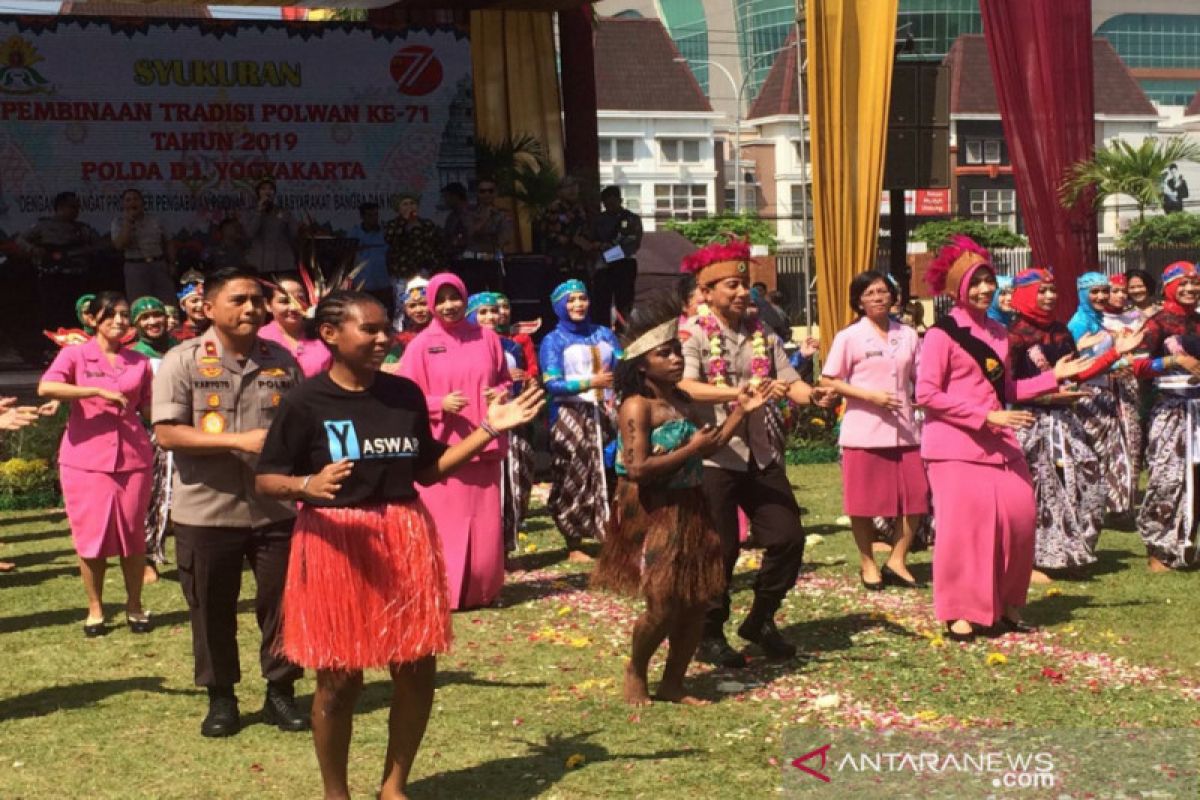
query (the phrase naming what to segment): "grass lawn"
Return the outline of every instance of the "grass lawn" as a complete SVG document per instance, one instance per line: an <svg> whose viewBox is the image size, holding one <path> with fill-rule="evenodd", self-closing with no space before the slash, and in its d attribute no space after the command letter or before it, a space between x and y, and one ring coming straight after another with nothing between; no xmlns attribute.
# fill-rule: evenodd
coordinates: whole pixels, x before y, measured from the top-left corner
<svg viewBox="0 0 1200 800"><path fill-rule="evenodd" d="M660 704L634 711L622 703L617 692L636 603L585 591L586 572L562 562L561 542L546 515L529 522L518 572L510 574L499 608L455 615L455 650L441 661L435 709L410 789L414 798L770 797L780 787L781 732L791 724L918 728L996 727L1110 728L1128 726L1183 728L1200 725L1200 646L1195 635L1198 574L1149 575L1136 533L1106 530L1092 579L1033 588L1027 617L1046 626L1043 633L959 645L943 640L933 619L929 592L861 591L849 531L835 524L840 511L839 475L834 465L791 467L810 535L806 569L780 616L784 633L812 657L807 663L781 664L754 657L748 670L732 672L694 666L692 685L714 704L696 709ZM319 778L308 734L284 734L257 722L264 687L257 668L257 634L249 600L241 608L243 681L239 693L246 728L231 740L204 740L197 733L206 699L193 685L188 617L173 571L145 591L160 628L139 638L119 627L96 641L82 637L83 595L63 514L51 511L8 514L0 531L0 556L20 566L0 581L0 798L226 798L319 796ZM357 796L373 797L384 751L390 686L382 672L368 674L351 753L351 784ZM750 599L748 570L759 554L748 552L738 579L734 613L744 613ZM121 609L123 593L115 568L107 579L110 617ZM928 577L928 553L916 555L914 573ZM313 682L307 677L297 688L306 706Z"/></svg>

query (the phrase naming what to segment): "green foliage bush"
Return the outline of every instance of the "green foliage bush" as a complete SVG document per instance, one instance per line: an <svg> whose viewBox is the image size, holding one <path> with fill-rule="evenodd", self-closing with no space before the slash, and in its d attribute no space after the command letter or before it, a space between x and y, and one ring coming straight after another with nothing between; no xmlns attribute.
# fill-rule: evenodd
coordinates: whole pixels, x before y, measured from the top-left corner
<svg viewBox="0 0 1200 800"><path fill-rule="evenodd" d="M772 221L764 220L753 214L744 213L737 216L721 216L704 218L692 221L666 220L660 223L661 229L677 231L698 247L702 247L731 233L740 238L748 238L752 244L767 246L773 252L776 248L775 226Z"/></svg>
<svg viewBox="0 0 1200 800"><path fill-rule="evenodd" d="M1186 213L1172 213L1170 214L1150 216L1131 224L1127 231L1118 238L1117 245L1123 249L1147 247L1200 246L1200 214Z"/></svg>
<svg viewBox="0 0 1200 800"><path fill-rule="evenodd" d="M1021 247L1027 244L1025 237L1019 235L1002 226L989 224L976 220L955 218L948 220L940 220L924 223L913 230L912 239L926 243L931 251L939 248L948 242L951 236L958 234L968 236L987 249Z"/></svg>
<svg viewBox="0 0 1200 800"><path fill-rule="evenodd" d="M35 424L21 430L0 436L0 510L15 510L61 505L61 496L57 474L57 453L67 418L67 404L63 404L56 417L39 419Z"/></svg>

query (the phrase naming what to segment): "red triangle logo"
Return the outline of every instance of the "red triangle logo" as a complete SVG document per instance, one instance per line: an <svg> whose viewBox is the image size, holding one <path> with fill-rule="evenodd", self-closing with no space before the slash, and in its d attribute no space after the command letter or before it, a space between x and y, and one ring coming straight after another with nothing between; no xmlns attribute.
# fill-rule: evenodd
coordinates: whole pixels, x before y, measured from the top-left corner
<svg viewBox="0 0 1200 800"><path fill-rule="evenodd" d="M819 769L823 770L826 766L827 760L827 755L831 745L827 744L795 759L790 762L792 766L824 782L829 783L830 779L827 775L815 768L808 766L805 762L818 756L820 757L820 765Z"/></svg>

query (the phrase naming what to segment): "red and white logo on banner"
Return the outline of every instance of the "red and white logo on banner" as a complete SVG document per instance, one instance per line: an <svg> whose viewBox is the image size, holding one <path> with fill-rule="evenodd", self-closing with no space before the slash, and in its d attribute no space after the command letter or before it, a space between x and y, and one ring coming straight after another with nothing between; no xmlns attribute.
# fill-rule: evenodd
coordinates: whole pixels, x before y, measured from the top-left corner
<svg viewBox="0 0 1200 800"><path fill-rule="evenodd" d="M423 96L429 94L441 85L443 77L443 69L432 48L422 45L409 45L396 52L390 63L390 73L400 93L411 96Z"/></svg>

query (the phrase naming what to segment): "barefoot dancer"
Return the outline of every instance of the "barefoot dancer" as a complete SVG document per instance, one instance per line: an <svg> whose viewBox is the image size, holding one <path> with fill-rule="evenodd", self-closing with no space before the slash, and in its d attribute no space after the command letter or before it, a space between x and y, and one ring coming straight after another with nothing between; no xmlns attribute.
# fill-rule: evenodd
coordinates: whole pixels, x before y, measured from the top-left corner
<svg viewBox="0 0 1200 800"><path fill-rule="evenodd" d="M625 669L624 697L632 705L648 705L647 669L650 658L665 638L670 646L658 698L675 702L696 703L683 689L682 680L702 635L707 607L722 594L725 584L720 541L704 498L702 460L726 444L747 414L763 405L763 396L747 385L721 428L699 427L690 419L691 399L677 387L684 369L681 343L677 340L679 305L666 299L635 308L629 323L626 355L615 371L615 386L620 399L616 498L614 513L591 585L646 597L646 609L634 625L631 657Z"/></svg>
<svg viewBox="0 0 1200 800"><path fill-rule="evenodd" d="M317 671L317 688L313 703L314 742L326 798L348 798L347 770L354 711L366 668L389 668L394 683L387 752L379 798L402 798L430 713L434 694L435 654L447 651L451 638L449 590L434 522L417 493L414 482L430 485L458 470L505 431L531 420L542 406L542 393L533 385L511 403L492 401L481 424L449 447L433 439L425 397L413 381L378 371L393 339L386 312L380 301L367 293L337 291L320 301L315 316L320 336L334 354L331 370L305 382L285 397L270 430L258 464L257 490L279 500L302 500L286 581L282 649L289 659Z"/></svg>

